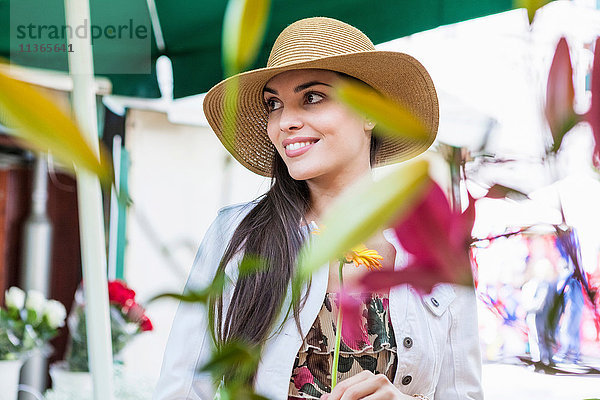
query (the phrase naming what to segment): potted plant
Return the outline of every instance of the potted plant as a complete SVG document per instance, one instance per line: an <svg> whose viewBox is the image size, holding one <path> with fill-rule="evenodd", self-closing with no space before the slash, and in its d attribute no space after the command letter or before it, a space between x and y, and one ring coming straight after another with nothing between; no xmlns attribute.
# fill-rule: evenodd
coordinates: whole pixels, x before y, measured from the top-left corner
<svg viewBox="0 0 600 400"><path fill-rule="evenodd" d="M53 394L59 393L62 398L86 398L88 393L91 397L92 382L88 367L88 360L86 326L85 303L81 286L76 293L73 307L67 321L70 335L65 360L51 366L50 373L53 383ZM116 364L122 364L121 352L132 339L139 334L153 329L152 323L145 313L145 309L135 301L135 292L120 280L108 281L109 303L113 358Z"/></svg>
<svg viewBox="0 0 600 400"><path fill-rule="evenodd" d="M17 399L17 394L20 368L25 360L35 352L50 353L50 347L48 342L58 334L58 329L64 325L66 314L65 308L60 302L53 300L47 300L43 294L32 289L26 293L17 287L11 287L5 293L4 302L6 308L0 308L0 386L6 399Z"/></svg>

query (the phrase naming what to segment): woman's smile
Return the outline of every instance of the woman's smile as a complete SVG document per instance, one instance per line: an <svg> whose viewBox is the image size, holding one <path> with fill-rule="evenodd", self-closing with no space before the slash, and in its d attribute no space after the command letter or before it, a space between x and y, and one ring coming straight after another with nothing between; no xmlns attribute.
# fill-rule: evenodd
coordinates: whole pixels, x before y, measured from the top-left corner
<svg viewBox="0 0 600 400"><path fill-rule="evenodd" d="M285 149L286 156L291 158L299 156L305 153L317 143L320 139L311 138L299 137L297 138L293 138L287 139L283 141L283 145Z"/></svg>

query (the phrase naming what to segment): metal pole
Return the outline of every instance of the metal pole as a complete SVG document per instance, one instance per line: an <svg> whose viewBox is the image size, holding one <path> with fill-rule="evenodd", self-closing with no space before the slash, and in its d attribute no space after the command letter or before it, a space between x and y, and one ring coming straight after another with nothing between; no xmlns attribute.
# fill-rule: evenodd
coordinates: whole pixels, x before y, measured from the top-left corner
<svg viewBox="0 0 600 400"><path fill-rule="evenodd" d="M112 400L114 396L113 385L113 365L107 282L107 261L101 188L96 176L85 170L77 169L78 203L83 274L89 366L93 381L94 400ZM86 134L93 149L99 155L97 114L91 39L91 31L84 35L73 35L71 42L74 51L68 53L69 68L73 83L73 95L72 102L76 118L82 131ZM66 23L70 26L91 25L89 3L82 0L65 0Z"/></svg>
<svg viewBox="0 0 600 400"><path fill-rule="evenodd" d="M50 265L51 261L52 226L47 214L47 202L48 196L47 189L48 179L46 158L41 154L37 154L34 170L31 205L31 210L24 227L23 246L20 283L23 290L35 290L43 293L45 297L49 298ZM40 392L44 392L46 385L46 368L47 360L42 354L36 354L26 361L21 372L21 383L31 386Z"/></svg>
<svg viewBox="0 0 600 400"><path fill-rule="evenodd" d="M120 190L120 177L121 151L122 141L121 136L117 135L113 137L113 155L112 153L115 176L115 187L111 191L110 211L109 230L108 272L108 278L114 281L117 277L118 242L118 236L119 218L122 218L119 214L119 204L117 196L117 190Z"/></svg>

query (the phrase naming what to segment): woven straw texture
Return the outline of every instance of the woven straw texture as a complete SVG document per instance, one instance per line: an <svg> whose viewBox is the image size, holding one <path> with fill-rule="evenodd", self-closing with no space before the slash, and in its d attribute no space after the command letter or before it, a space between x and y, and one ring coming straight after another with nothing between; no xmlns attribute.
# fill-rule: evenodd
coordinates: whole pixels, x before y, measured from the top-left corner
<svg viewBox="0 0 600 400"><path fill-rule="evenodd" d="M429 132L429 140L417 142L409 139L382 137L382 143L375 160L375 167L403 161L414 157L425 151L434 142L439 122L439 105L433 82L425 68L413 57L399 52L377 51L368 37L358 29L346 23L328 17L313 17L296 21L283 30L274 43L266 67L238 74L222 81L209 90L204 100L203 108L209 124L221 142L236 160L252 171L263 176L271 176L272 161L276 151L267 134L267 112L263 104L263 88L272 77L287 70L311 68L324 69L345 73L361 80L380 92L402 103L425 123ZM226 87L238 84L236 99L225 98ZM235 120L235 135L224 137L224 127Z"/></svg>

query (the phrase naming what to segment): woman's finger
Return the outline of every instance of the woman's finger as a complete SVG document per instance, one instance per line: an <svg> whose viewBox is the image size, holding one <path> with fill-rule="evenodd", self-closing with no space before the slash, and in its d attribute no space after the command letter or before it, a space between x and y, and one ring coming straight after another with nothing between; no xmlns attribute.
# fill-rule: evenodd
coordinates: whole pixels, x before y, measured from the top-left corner
<svg viewBox="0 0 600 400"><path fill-rule="evenodd" d="M363 381L356 383L345 390L340 400L356 400L363 399L371 395L375 395L380 393L385 393L389 394L389 388L386 387L391 384L385 375L379 374L380 375L375 375ZM391 399L392 397L387 396L387 399Z"/></svg>
<svg viewBox="0 0 600 400"><path fill-rule="evenodd" d="M362 372L347 379L339 383L334 389L326 398L328 400L340 400L347 389L352 386L368 379L375 376L372 372L368 371L362 371Z"/></svg>
<svg viewBox="0 0 600 400"><path fill-rule="evenodd" d="M403 398L414 400L414 399L406 395L388 392L386 391L377 391L377 392L367 396L361 399L362 400L396 400L405 399ZM402 397L397 397L399 396L404 396Z"/></svg>
<svg viewBox="0 0 600 400"><path fill-rule="evenodd" d="M361 398L361 400L391 400L414 399L414 398L401 392L394 386L390 382L390 384L383 387L378 390L374 393Z"/></svg>

